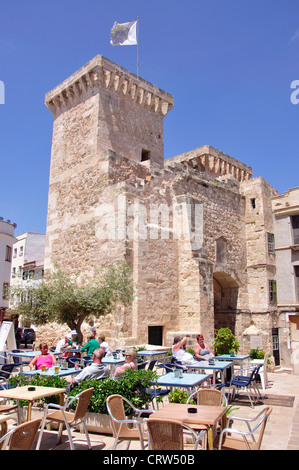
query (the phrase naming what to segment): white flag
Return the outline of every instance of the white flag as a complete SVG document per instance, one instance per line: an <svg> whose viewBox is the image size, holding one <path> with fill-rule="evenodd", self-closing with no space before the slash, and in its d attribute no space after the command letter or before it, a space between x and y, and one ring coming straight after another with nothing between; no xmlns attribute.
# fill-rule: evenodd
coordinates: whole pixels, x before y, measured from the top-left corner
<svg viewBox="0 0 299 470"><path fill-rule="evenodd" d="M137 21L129 22L120 24L116 22L114 24L111 31L110 40L111 45L115 46L122 45L137 45L136 27Z"/></svg>

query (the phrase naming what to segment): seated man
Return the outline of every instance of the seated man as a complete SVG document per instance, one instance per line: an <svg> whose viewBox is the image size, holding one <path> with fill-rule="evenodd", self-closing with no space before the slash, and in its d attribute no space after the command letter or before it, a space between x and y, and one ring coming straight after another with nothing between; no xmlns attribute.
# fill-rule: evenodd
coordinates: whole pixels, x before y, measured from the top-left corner
<svg viewBox="0 0 299 470"><path fill-rule="evenodd" d="M193 355L186 351L186 347L187 337L178 336L173 339L174 340L172 348L173 358L177 361L181 362L182 365L189 365L196 364L197 362L193 357Z"/></svg>
<svg viewBox="0 0 299 470"><path fill-rule="evenodd" d="M94 351L100 347L99 342L92 336L94 335L90 335L88 338L88 342L81 348L81 352L87 351L86 352L86 354L91 357Z"/></svg>
<svg viewBox="0 0 299 470"><path fill-rule="evenodd" d="M101 379L105 378L109 376L109 369L107 365L101 362L104 354L102 349L97 349L93 351L92 357L93 363L85 368L76 376L74 378L72 382L75 385L85 380L96 379Z"/></svg>

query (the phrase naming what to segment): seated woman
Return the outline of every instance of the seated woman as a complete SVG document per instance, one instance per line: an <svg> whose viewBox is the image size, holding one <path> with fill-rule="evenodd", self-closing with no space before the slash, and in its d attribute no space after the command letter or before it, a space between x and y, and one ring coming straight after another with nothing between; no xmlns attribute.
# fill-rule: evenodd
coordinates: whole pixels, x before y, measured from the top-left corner
<svg viewBox="0 0 299 470"><path fill-rule="evenodd" d="M29 362L29 366L31 370L35 370L35 366L39 371L42 367L42 365L45 365L47 369L48 368L52 367L56 361L54 354L50 352L48 352L48 347L46 343L41 343L39 347L41 352L41 354L34 357L30 363Z"/></svg>
<svg viewBox="0 0 299 470"><path fill-rule="evenodd" d="M194 347L194 355L196 359L200 361L204 360L208 361L210 359L214 357L214 356L211 350L208 345L204 342L204 338L202 334L198 334L197 337L197 341Z"/></svg>
<svg viewBox="0 0 299 470"><path fill-rule="evenodd" d="M113 377L116 378L128 369L137 370L137 353L135 349L130 349L125 352L125 364L122 365L116 368L115 372Z"/></svg>
<svg viewBox="0 0 299 470"><path fill-rule="evenodd" d="M95 339L93 335L90 335L88 338L88 342L81 348L81 352L87 351L86 352L86 354L91 357L92 357L94 351L99 348L99 342Z"/></svg>
<svg viewBox="0 0 299 470"><path fill-rule="evenodd" d="M104 352L104 356L111 356L111 352L108 344L106 340L105 341L105 336L102 332L99 337L99 347L103 349Z"/></svg>
<svg viewBox="0 0 299 470"><path fill-rule="evenodd" d="M174 338L172 349L173 358L177 361L181 362L182 365L191 365L197 362L193 357L193 355L186 351L186 347L187 337L178 336Z"/></svg>

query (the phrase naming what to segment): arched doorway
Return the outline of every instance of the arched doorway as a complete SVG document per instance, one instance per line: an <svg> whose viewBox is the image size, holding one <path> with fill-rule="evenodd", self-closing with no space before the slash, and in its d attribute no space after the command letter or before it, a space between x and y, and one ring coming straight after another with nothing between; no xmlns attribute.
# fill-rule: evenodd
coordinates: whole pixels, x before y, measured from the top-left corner
<svg viewBox="0 0 299 470"><path fill-rule="evenodd" d="M215 330L222 328L230 328L234 335L235 334L236 312L237 308L238 292L239 287L237 281L234 279L227 273L223 271L215 271L213 275L214 304L214 324Z"/></svg>

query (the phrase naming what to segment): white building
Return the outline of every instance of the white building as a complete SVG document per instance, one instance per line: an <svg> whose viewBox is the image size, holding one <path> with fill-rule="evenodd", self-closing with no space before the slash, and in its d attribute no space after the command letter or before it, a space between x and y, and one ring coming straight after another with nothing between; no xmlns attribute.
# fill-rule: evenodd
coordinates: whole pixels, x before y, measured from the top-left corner
<svg viewBox="0 0 299 470"><path fill-rule="evenodd" d="M8 293L10 284L12 261L13 246L17 239L14 236L14 231L16 227L16 224L11 224L10 220L4 221L2 217L0 217L0 310L7 308L9 306L9 302ZM0 319L2 318L0 315Z"/></svg>
<svg viewBox="0 0 299 470"><path fill-rule="evenodd" d="M16 241L13 246L11 273L11 286L15 287L20 286L30 279L38 280L42 278L44 264L45 242L45 234L32 232L26 232L16 237Z"/></svg>

